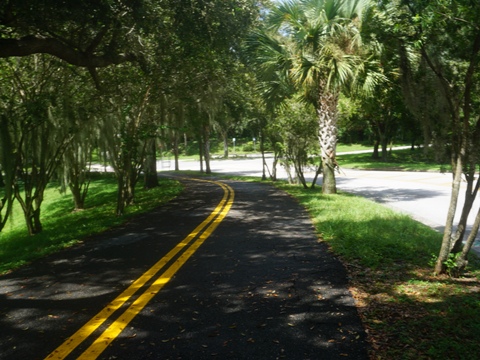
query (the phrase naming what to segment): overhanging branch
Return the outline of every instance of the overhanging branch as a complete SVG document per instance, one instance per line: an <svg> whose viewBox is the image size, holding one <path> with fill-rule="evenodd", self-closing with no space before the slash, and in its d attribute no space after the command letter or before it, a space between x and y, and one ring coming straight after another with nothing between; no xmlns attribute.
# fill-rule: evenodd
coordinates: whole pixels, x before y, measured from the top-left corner
<svg viewBox="0 0 480 360"><path fill-rule="evenodd" d="M84 52L66 45L57 39L38 36L28 36L18 39L0 39L0 58L17 57L21 57L39 53L49 54L65 61L75 66L91 68L100 68L127 62L135 61L136 57L132 54L112 54L98 55L88 52Z"/></svg>

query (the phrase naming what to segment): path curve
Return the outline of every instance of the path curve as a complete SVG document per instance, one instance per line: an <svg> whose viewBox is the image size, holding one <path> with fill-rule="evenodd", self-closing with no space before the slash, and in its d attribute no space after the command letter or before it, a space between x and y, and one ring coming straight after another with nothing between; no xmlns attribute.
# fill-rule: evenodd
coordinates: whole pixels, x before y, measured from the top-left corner
<svg viewBox="0 0 480 360"><path fill-rule="evenodd" d="M279 358L300 359L367 359L365 335L352 298L343 266L328 250L326 245L318 242L308 215L294 199L268 185L225 181L235 190L235 200L229 213L214 232L166 285L98 358L103 359L275 359ZM166 206L134 219L124 226L86 240L82 245L46 258L0 278L0 359L41 359L45 357L205 219L223 196L221 187L210 183L201 184L185 181L185 192ZM72 353L72 360L79 353Z"/></svg>

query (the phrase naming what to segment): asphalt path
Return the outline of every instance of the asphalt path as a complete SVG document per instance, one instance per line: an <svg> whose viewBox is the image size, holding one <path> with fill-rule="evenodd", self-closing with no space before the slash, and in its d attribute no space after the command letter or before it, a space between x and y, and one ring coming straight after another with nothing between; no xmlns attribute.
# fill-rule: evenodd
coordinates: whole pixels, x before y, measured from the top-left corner
<svg viewBox="0 0 480 360"><path fill-rule="evenodd" d="M452 175L450 173L430 172L380 171L369 171L342 169L336 174L337 186L339 190L365 197L387 206L399 212L409 215L413 218L438 231L443 232L450 200ZM210 169L215 173L219 173L250 176L262 176L262 162L260 158L254 157L231 160L212 160ZM180 170L199 170L199 163L193 161L181 161ZM467 224L467 229L470 229L474 222L475 210L480 208L480 198L474 204L472 213ZM287 175L283 167L278 167L277 177L286 179ZM478 237L472 250L480 256L480 238ZM158 163L160 169L163 165L163 170L171 170L173 162ZM463 204L464 195L462 190L458 207ZM307 171L306 176L309 180L313 179L313 173ZM267 159L267 164L271 167L271 159ZM321 175L317 182L321 185ZM458 216L461 211L457 211Z"/></svg>
<svg viewBox="0 0 480 360"><path fill-rule="evenodd" d="M342 265L317 238L308 215L292 198L268 185L228 181L224 184L183 180L186 190L172 202L150 213L135 218L123 226L84 240L82 244L35 262L0 278L0 359L84 358L94 359L367 359L365 335L350 293L345 271ZM168 270L151 271L168 257ZM173 250L179 249L179 254L170 256ZM66 356L58 354L66 348ZM133 287L132 294L125 295Z"/></svg>

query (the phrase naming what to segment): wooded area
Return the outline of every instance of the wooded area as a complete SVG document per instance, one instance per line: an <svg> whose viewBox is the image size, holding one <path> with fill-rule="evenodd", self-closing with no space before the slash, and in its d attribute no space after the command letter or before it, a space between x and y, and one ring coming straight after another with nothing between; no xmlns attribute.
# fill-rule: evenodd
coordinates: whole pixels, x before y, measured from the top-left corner
<svg viewBox="0 0 480 360"><path fill-rule="evenodd" d="M478 232L480 212L472 207L480 185L477 172L480 135L479 57L480 47L480 3L468 0L411 1L407 0L289 0L285 1L249 0L135 0L55 1L4 0L0 16L0 231L5 225L15 201L22 207L28 232L33 235L43 230L40 218L44 189L54 178L71 189L76 209L81 209L88 194L90 166L94 159L113 166L118 182L117 215L135 200L135 186L143 173L146 187L158 186L156 162L160 152L169 152L178 161L187 141L198 144L201 170L210 173L210 145L213 138L222 141L227 157L229 141L237 135L258 138L260 152L273 151L276 164L280 159L307 188L302 169L310 164L322 171L324 193L335 194L336 146L339 139L369 141L375 149L374 156L386 158L388 145L394 138L421 145L438 160L452 164L452 198L442 246L435 270L438 275L446 271L445 262L453 257L460 271L466 266L468 253ZM462 178L468 183L459 224L454 224ZM473 230L466 234L467 217L471 211L478 211ZM275 169L268 169L268 176L275 180ZM316 155L320 160L316 165L309 163Z"/></svg>

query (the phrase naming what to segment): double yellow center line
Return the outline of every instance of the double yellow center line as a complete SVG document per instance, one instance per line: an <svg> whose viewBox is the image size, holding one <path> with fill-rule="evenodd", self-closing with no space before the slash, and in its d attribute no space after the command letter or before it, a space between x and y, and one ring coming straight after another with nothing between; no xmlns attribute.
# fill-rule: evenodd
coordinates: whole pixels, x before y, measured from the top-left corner
<svg viewBox="0 0 480 360"><path fill-rule="evenodd" d="M223 198L211 214L184 239L179 243L168 253L136 280L116 298L49 355L45 359L64 359L85 340L89 337L117 311L165 267L170 264L168 268L153 281L151 285L132 302L130 306L99 335L93 342L77 359L96 359L106 348L126 327L132 320L164 286L195 252L212 233L226 216L233 204L234 192L231 187L223 183L207 180L194 179L195 181L208 182L219 185L224 191Z"/></svg>

